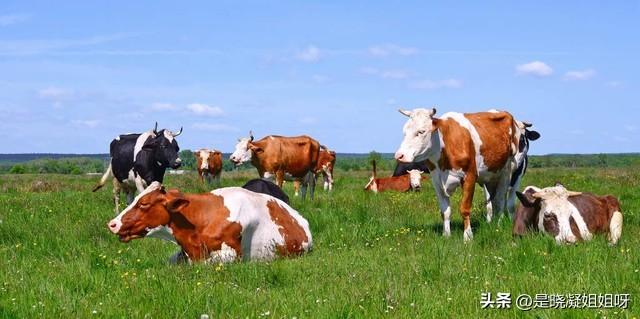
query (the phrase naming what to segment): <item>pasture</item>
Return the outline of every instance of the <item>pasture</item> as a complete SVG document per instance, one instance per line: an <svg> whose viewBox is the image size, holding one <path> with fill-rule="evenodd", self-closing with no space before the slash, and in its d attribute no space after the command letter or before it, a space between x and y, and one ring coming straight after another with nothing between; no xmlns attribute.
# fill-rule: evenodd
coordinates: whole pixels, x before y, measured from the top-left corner
<svg viewBox="0 0 640 319"><path fill-rule="evenodd" d="M110 183L98 193L89 192L99 177L62 175L0 175L0 318L54 317L197 318L203 313L213 318L361 318L384 317L411 318L557 318L632 318L640 314L640 307L635 300L639 295L640 269L640 198L639 190L640 171L621 168L537 168L528 170L522 185L548 186L560 180L570 189L616 195L620 200L625 219L622 238L618 246L609 247L604 237L572 246L559 246L549 237L534 233L521 239L512 239L510 221L506 219L489 224L485 221L481 190L477 186L472 217L473 243L463 244L461 219L458 212L459 190L453 201L452 237L444 239L435 196L428 180L420 193L384 193L376 195L362 191L370 173L335 170L336 184L332 194L318 190L316 200L303 202L293 197L291 182L285 185L293 206L309 220L314 239L314 251L302 257L265 263L237 263L225 265L168 265L167 260L178 248L173 244L154 239L142 239L123 244L105 228L107 221L114 216ZM519 294L630 293L632 300L628 309L534 310L526 312L516 309L481 309L480 300L482 292L510 292L513 299ZM192 175L166 175L165 185L188 193L208 190ZM223 186L239 186L256 175L254 170L222 173Z"/></svg>

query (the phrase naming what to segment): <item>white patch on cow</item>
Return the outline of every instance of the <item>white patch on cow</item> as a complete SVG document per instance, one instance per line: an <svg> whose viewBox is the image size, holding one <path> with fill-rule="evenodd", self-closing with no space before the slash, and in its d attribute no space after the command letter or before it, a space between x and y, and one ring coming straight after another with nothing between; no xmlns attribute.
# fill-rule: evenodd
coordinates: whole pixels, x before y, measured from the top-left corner
<svg viewBox="0 0 640 319"><path fill-rule="evenodd" d="M620 211L615 211L617 212L614 212L610 221L609 228L609 241L610 245L615 245L621 237L623 221L623 216Z"/></svg>
<svg viewBox="0 0 640 319"><path fill-rule="evenodd" d="M171 228L165 225L162 225L155 228L146 230L148 231L148 232L145 237L154 238L160 239L172 242L176 244L178 243L173 235L173 232Z"/></svg>
<svg viewBox="0 0 640 319"><path fill-rule="evenodd" d="M138 195L135 198L129 206L127 206L124 210L108 223L110 229L112 233L117 234L122 226L122 217L129 211L134 208L138 201L144 196L156 190L161 188L161 184L158 182L154 182Z"/></svg>
<svg viewBox="0 0 640 319"><path fill-rule="evenodd" d="M210 153L210 151L208 150L203 149L198 152L199 156L201 159L201 164L200 169L203 170L207 170L208 168L208 161Z"/></svg>
<svg viewBox="0 0 640 319"><path fill-rule="evenodd" d="M471 226L468 227L468 228L464 230L463 234L463 238L464 242L468 242L472 240L473 238L473 234Z"/></svg>
<svg viewBox="0 0 640 319"><path fill-rule="evenodd" d="M152 130L141 134L136 140L135 146L134 147L133 160L135 163L137 156L137 155L142 149L144 145L144 144L149 137L155 138L155 135Z"/></svg>
<svg viewBox="0 0 640 319"><path fill-rule="evenodd" d="M173 133L170 131L165 129L164 132L164 136L170 143L173 142L174 138Z"/></svg>
<svg viewBox="0 0 640 319"><path fill-rule="evenodd" d="M571 216L576 224L579 230L581 236L583 240L588 241L592 239L592 235L588 229L588 228L582 216L582 215L577 208L577 207L570 202L569 203L572 209Z"/></svg>
<svg viewBox="0 0 640 319"><path fill-rule="evenodd" d="M424 172L417 169L413 169L408 171L410 178L410 182L411 188L416 189L421 188L421 182L422 176L420 175Z"/></svg>
<svg viewBox="0 0 640 319"><path fill-rule="evenodd" d="M263 176L262 176L264 180L274 181L275 176L276 175L270 172L264 172ZM289 176L291 176L290 174Z"/></svg>
<svg viewBox="0 0 640 319"><path fill-rule="evenodd" d="M378 186L376 182L374 177L370 177L370 178L369 182L365 185L365 189L369 189L375 193L378 193Z"/></svg>
<svg viewBox="0 0 640 319"><path fill-rule="evenodd" d="M476 156L476 166L479 178L486 172L487 172L487 168L484 162L484 158L481 153L480 150L483 143L476 129L473 125L462 113L452 112L448 112L443 115L441 119L451 119L455 121L469 132L473 143Z"/></svg>
<svg viewBox="0 0 640 319"><path fill-rule="evenodd" d="M118 137L115 137L115 140L119 141L120 140L120 136L116 136Z"/></svg>
<svg viewBox="0 0 640 319"><path fill-rule="evenodd" d="M558 225L558 233L555 237L556 243L576 243L577 237L573 234L570 223L570 218L573 218L580 231L582 239L588 240L592 237L580 213L577 209L568 199L569 195L567 190L563 186L548 187L540 190L536 193L541 199L541 207L538 219L538 228L549 235L549 233L544 226L544 217L555 215Z"/></svg>
<svg viewBox="0 0 640 319"><path fill-rule="evenodd" d="M238 165L246 162L251 160L252 152L249 147L250 138L241 138L237 144L236 144L234 152L230 156L230 160L234 162Z"/></svg>
<svg viewBox="0 0 640 319"><path fill-rule="evenodd" d="M213 263L226 263L235 261L237 257L237 253L234 249L223 242L221 245L221 249L210 253L210 258L206 262Z"/></svg>
<svg viewBox="0 0 640 319"><path fill-rule="evenodd" d="M312 239L308 221L287 204L276 198L266 194L252 192L243 188L237 187L228 187L214 190L210 193L224 198L224 204L230 212L230 216L226 219L231 222L238 222L242 227L242 239L241 247L244 260L263 259L269 260L276 257L276 245L284 245L284 239L279 231L279 227L271 218L266 204L270 201L275 201L289 213L298 223L304 230L309 241L303 247L311 248L312 244Z"/></svg>

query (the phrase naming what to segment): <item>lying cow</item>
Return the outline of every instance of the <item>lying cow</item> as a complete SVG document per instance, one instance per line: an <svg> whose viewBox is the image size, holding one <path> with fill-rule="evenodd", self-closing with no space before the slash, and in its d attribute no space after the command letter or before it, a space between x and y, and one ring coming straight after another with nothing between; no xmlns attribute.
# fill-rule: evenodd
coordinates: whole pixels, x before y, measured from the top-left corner
<svg viewBox="0 0 640 319"><path fill-rule="evenodd" d="M420 176L423 172L417 169L409 170L406 174L399 176L395 176L383 178L377 178L376 169L376 163L375 160L372 162L373 170L372 176L365 187L365 191L372 191L375 193L392 190L395 191L404 192L412 190L417 191L421 189L421 182L424 177Z"/></svg>
<svg viewBox="0 0 640 319"><path fill-rule="evenodd" d="M539 230L554 237L557 243L574 243L579 240L589 241L595 233L607 233L611 245L615 245L621 236L623 219L618 200L611 195L599 196L587 193L580 193L567 190L560 184L542 189L532 186L526 187L523 193L516 193L522 205L517 208L513 229L513 235L523 235L528 229Z"/></svg>
<svg viewBox="0 0 640 319"><path fill-rule="evenodd" d="M209 193L199 194L184 194L176 190L166 191L159 182L154 182L115 218L108 223L108 228L124 242L144 237L160 228L168 228L190 261L229 262L239 259L248 260L270 260L280 256L293 256L309 251L312 246L312 239L307 220L287 204L274 197L237 187L220 188Z"/></svg>
<svg viewBox="0 0 640 319"><path fill-rule="evenodd" d="M197 170L201 180L204 184L205 177L209 184L213 181L215 181L216 186L220 186L220 180L222 169L222 153L216 150L200 149L194 153L197 160Z"/></svg>
<svg viewBox="0 0 640 319"><path fill-rule="evenodd" d="M275 184L269 181L262 179L252 179L243 185L242 188L255 192L260 193L266 194L277 198L288 204L289 203L289 199L282 189Z"/></svg>

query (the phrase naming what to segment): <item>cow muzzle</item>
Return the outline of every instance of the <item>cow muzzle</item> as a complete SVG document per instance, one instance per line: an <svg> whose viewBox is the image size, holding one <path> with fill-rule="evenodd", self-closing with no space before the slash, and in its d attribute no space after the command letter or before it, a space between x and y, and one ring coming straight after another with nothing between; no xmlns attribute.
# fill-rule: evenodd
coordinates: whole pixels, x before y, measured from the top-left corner
<svg viewBox="0 0 640 319"><path fill-rule="evenodd" d="M171 166L174 169L176 169L180 167L182 163L182 162L180 158L177 158Z"/></svg>

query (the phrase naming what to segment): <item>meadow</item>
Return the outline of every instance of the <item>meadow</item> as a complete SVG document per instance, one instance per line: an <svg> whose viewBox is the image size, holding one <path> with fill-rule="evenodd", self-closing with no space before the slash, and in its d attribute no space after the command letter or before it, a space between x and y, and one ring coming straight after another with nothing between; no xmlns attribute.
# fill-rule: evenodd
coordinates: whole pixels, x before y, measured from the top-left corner
<svg viewBox="0 0 640 319"><path fill-rule="evenodd" d="M625 218L622 239L616 247L610 247L602 235L590 242L569 246L557 246L552 238L534 233L518 239L512 238L510 219L486 223L481 191L477 187L472 217L474 241L463 244L461 219L458 212L459 193L453 199L452 237L441 236L442 224L430 182L418 193L384 193L376 195L362 191L370 173L337 170L334 192L329 193L319 190L314 201L302 201L292 196L292 205L309 220L314 240L314 251L299 258L220 265L168 265L168 259L178 248L173 244L154 239L143 239L124 244L108 231L105 223L114 216L110 184L98 193L89 192L98 176L42 174L0 175L0 318L199 318L203 313L215 318L522 318L634 318L640 313L640 307L634 299L639 296L640 268L640 217L639 170L626 168L533 168L524 177L523 185L549 186L560 180L568 189L616 195L620 200ZM522 294L630 293L632 300L628 309L518 310L514 305L509 309L480 309L482 292ZM207 191L194 174L167 175L165 185L187 192ZM256 175L254 170L223 173L223 186L239 186ZM291 195L292 184L287 183L284 190Z"/></svg>

